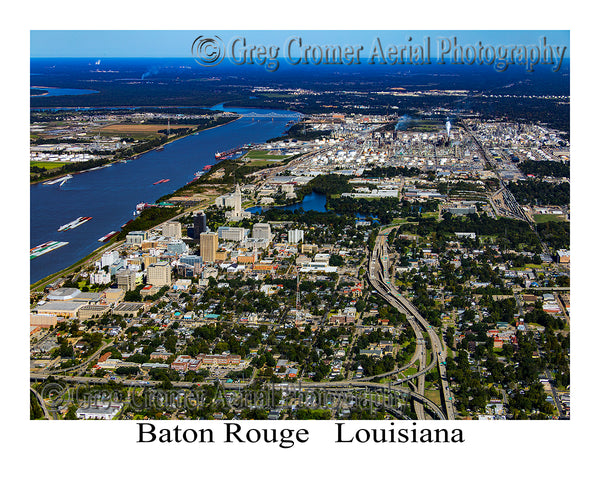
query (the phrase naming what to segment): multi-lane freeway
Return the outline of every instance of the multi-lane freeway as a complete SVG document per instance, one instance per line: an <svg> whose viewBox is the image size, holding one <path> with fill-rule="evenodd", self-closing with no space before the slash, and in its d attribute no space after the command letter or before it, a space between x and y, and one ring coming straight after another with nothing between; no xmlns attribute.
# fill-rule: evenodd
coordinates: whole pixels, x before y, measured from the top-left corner
<svg viewBox="0 0 600 480"><path fill-rule="evenodd" d="M345 391L358 389L373 391L382 394L382 399L385 398L386 393L393 392L398 396L411 397L415 404L427 409L432 416L441 419L446 419L445 414L439 406L424 395L396 385L352 380L330 382L314 382L294 384L291 388L306 392L317 390L326 390L331 393L342 395ZM51 377L55 382L59 381L70 384L91 385L106 385L112 381L102 377L95 377L60 375L51 375L47 373L30 373L30 382L45 382ZM162 381L118 380L118 384L127 387L160 387ZM180 381L171 383L174 389L189 389L197 386L214 385L214 381L206 381L201 383ZM225 390L245 390L252 382L248 382L222 383L221 387ZM398 417L404 416L392 405L386 404L385 400L380 401L387 407L389 412ZM286 384L272 384L267 387L277 390L285 390L291 387ZM40 401L47 418L50 416L43 401ZM37 391L33 390L37 397L41 399Z"/></svg>
<svg viewBox="0 0 600 480"><path fill-rule="evenodd" d="M446 377L445 348L440 339L431 326L412 304L397 291L388 277L389 259L387 248L387 235L393 226L381 230L369 259L368 279L375 289L390 305L406 313L408 322L415 333L416 341L416 350L409 363L395 370L376 377L370 377L357 380L311 383L303 384L306 389L326 389L332 391L339 391L345 389L366 388L372 390L379 390L386 388L413 399L418 419L426 419L425 408L431 416L441 419L455 419L451 393ZM30 373L31 382L44 381L51 375L55 378L71 383L88 384L104 384L109 382L104 378L77 376L98 356L96 355L83 365L51 372ZM437 366L439 370L443 403L441 408L425 396L425 375ZM418 363L418 370L414 375L385 384L376 383L371 380L395 375ZM161 382L130 380L123 380L118 382L125 386L158 386ZM223 384L226 389L242 389L248 386L248 381L234 384ZM199 384L188 382L173 382L175 388L188 388ZM428 352L426 336L428 337L431 348L431 362L427 362ZM400 385L405 383L412 387L413 391ZM391 414L398 415L395 409ZM99 349L98 354L105 349Z"/></svg>
<svg viewBox="0 0 600 480"><path fill-rule="evenodd" d="M388 303L406 314L408 321L415 333L417 344L416 355L419 360L419 368L417 373L410 378L417 378L416 390L419 395L424 396L425 374L437 364L440 376L441 391L445 412L445 418L453 420L455 416L451 393L447 379L445 363L446 359L445 349L438 335L434 332L432 327L418 311L413 304L400 294L389 278L389 257L387 249L387 235L395 227L387 227L380 230L370 259L368 277L370 282L375 289ZM431 362L427 365L427 346L423 333L429 336L431 348ZM415 408L418 419L425 419L422 404L416 404ZM404 382L410 379L404 379L396 383Z"/></svg>

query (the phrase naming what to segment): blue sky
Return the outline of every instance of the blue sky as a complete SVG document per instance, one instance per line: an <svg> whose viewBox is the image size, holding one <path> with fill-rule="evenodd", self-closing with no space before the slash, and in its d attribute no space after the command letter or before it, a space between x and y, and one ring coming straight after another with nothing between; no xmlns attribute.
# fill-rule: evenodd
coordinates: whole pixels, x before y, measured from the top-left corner
<svg viewBox="0 0 600 480"><path fill-rule="evenodd" d="M549 44L565 46L569 47L569 31L550 30L544 31L495 31L455 30L433 31L420 30L408 31L384 31L362 30L355 31L333 30L299 30L271 31L249 30L244 31L202 30L180 31L158 30L151 31L139 30L115 30L111 31L91 30L84 31L70 30L32 30L30 36L30 57L83 57L87 58L134 57L146 57L161 58L190 56L192 42L200 35L213 36L218 34L226 44L232 39L238 36L243 36L251 43L264 46L274 45L282 47L291 36L301 36L305 43L324 45L328 44L355 45L363 45L368 49L376 37L380 38L383 44L405 45L409 43L408 38L413 37L412 44L420 44L427 35L435 43L439 37L450 38L456 36L461 45L476 44L480 41L485 45L539 45L540 38L545 36ZM570 57L570 48L567 48L566 56Z"/></svg>

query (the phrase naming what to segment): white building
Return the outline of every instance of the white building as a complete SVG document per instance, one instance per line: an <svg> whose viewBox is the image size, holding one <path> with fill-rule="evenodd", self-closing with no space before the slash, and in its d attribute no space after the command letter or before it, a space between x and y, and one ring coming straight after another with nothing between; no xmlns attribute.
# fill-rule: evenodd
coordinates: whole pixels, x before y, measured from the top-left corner
<svg viewBox="0 0 600 480"><path fill-rule="evenodd" d="M294 186L293 184L285 184L281 185L281 191L286 194L287 199L288 198L293 198L297 195L295 195Z"/></svg>
<svg viewBox="0 0 600 480"><path fill-rule="evenodd" d="M141 245L143 241L147 240L147 232L145 231L131 231L133 232L129 232L126 236L126 245Z"/></svg>
<svg viewBox="0 0 600 480"><path fill-rule="evenodd" d="M342 193L341 197L362 198L398 198L398 190L384 190L376 189L366 193L361 192L355 193Z"/></svg>
<svg viewBox="0 0 600 480"><path fill-rule="evenodd" d="M79 408L76 412L77 419L89 419L112 420L120 411L123 405L114 403L112 404L98 404Z"/></svg>
<svg viewBox="0 0 600 480"><path fill-rule="evenodd" d="M239 227L233 227L223 226L218 228L217 234L219 239L226 241L235 241L239 242L243 241L246 237L247 233L246 229Z"/></svg>
<svg viewBox="0 0 600 480"><path fill-rule="evenodd" d="M252 237L256 239L263 239L270 243L271 239L271 229L269 223L256 223L253 227L252 233Z"/></svg>
<svg viewBox="0 0 600 480"><path fill-rule="evenodd" d="M288 243L292 244L296 244L304 241L304 234L303 230L294 229L289 231L288 232Z"/></svg>
<svg viewBox="0 0 600 480"><path fill-rule="evenodd" d="M220 196L215 199L215 206L222 208L235 208L235 201L233 195L234 194L226 194L221 196Z"/></svg>
<svg viewBox="0 0 600 480"><path fill-rule="evenodd" d="M166 285L167 286L171 286L171 265L167 262L158 262L149 266L147 270L147 283L152 285L161 287Z"/></svg>
<svg viewBox="0 0 600 480"><path fill-rule="evenodd" d="M166 222L162 227L162 235L168 237L172 237L178 239L182 238L182 234L181 223L172 221L174 222Z"/></svg>
<svg viewBox="0 0 600 480"><path fill-rule="evenodd" d="M91 284L107 284L111 283L111 277L110 273L100 270L99 272L90 274L90 275L89 279Z"/></svg>
<svg viewBox="0 0 600 480"><path fill-rule="evenodd" d="M110 266L114 264L119 258L120 257L118 252L116 251L111 251L103 254L101 258L100 264L100 268L104 268L106 266Z"/></svg>
<svg viewBox="0 0 600 480"><path fill-rule="evenodd" d="M171 241L167 245L167 252L173 254L180 255L184 254L188 252L189 248L186 243L179 239Z"/></svg>
<svg viewBox="0 0 600 480"><path fill-rule="evenodd" d="M237 221L251 217L250 212L242 211L242 195L238 184L234 192L235 193L228 194L218 197L215 201L215 206L223 208L233 208L233 211L226 211L226 217L228 220Z"/></svg>

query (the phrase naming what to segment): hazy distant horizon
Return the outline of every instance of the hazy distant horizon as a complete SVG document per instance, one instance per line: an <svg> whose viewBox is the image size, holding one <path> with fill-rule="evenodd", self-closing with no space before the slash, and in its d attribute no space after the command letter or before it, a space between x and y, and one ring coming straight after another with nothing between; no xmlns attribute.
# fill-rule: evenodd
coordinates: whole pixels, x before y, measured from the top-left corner
<svg viewBox="0 0 600 480"><path fill-rule="evenodd" d="M147 30L31 30L30 35L30 58L189 58L193 41L200 35L211 36L219 35L225 44L235 37L244 37L252 44L273 45L282 46L290 37L299 36L312 45L363 45L367 51L375 38L380 38L383 44L403 45L409 43L411 37L413 44L419 44L424 37L438 38L457 37L462 44L473 44L479 41L492 45L530 45L537 44L540 38L546 36L550 44L567 46L565 58L570 57L570 32L566 30L422 30L405 31L383 30L250 30L246 31L230 30L161 30L157 31Z"/></svg>

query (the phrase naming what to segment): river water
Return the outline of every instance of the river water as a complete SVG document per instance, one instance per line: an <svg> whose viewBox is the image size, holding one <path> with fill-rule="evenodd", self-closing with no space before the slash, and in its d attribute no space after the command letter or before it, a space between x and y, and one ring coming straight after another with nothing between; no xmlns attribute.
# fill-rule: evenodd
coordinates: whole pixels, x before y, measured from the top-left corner
<svg viewBox="0 0 600 480"><path fill-rule="evenodd" d="M207 165L216 164L214 153L237 147L249 143L260 143L274 137L282 135L291 116L299 115L289 111L226 108L219 104L214 109L238 112L243 115L240 119L223 126L199 132L166 145L162 151L152 151L126 163L116 163L109 167L75 175L62 186L35 184L30 187L30 248L48 241L65 241L70 243L30 261L30 282L33 283L74 263L102 245L97 239L112 231L118 231L123 224L133 218L134 207L141 202L153 203L158 198L179 188L194 178L193 174ZM92 220L72 230L57 232L57 228L81 216L92 216ZM170 178L169 182L156 185L152 183L164 178ZM262 116L268 113L282 115L270 118Z"/></svg>

